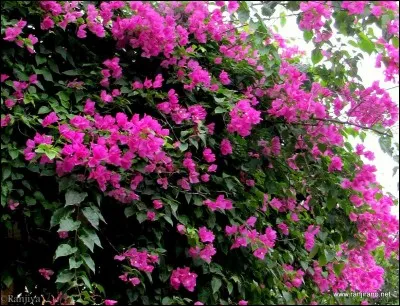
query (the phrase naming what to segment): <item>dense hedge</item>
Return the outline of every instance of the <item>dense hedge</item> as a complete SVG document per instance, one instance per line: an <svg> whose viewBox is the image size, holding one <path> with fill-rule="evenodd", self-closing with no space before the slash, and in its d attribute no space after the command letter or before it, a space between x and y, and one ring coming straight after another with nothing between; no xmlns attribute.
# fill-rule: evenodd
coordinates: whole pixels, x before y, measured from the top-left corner
<svg viewBox="0 0 400 306"><path fill-rule="evenodd" d="M398 5L391 1L361 2L265 2L249 7L250 3L233 1L201 2L3 1L2 10L1 132L2 162L1 232L3 251L2 292L15 295L26 290L52 303L159 304L294 304L359 302L366 299L335 297L333 292L379 292L384 285L384 271L373 256L376 249L384 246L378 258L382 266L398 249L398 221L390 212L395 199L383 193L375 177L376 167L363 162L374 157L361 143L353 149L348 137L366 138L366 131L381 134L381 147L394 156L389 127L398 120L398 108L378 82L365 89L358 81L357 62L365 52L378 54L377 65L381 65L388 81L398 80ZM298 22L306 40L315 43L311 66L302 66L302 54L265 25L263 18L271 18L278 4L298 14ZM334 24L339 34L353 37L354 53L330 42ZM371 23L382 29L381 39L367 29Z"/></svg>

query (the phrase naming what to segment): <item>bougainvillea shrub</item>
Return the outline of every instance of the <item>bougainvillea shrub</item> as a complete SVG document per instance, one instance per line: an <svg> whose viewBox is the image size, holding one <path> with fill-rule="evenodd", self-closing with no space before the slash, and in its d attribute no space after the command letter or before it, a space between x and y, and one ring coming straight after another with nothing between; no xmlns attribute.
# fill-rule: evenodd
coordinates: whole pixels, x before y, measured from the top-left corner
<svg viewBox="0 0 400 306"><path fill-rule="evenodd" d="M397 199L383 191L376 179L373 153L362 144L367 132L379 134L382 148L397 159L390 128L398 120L398 109L382 83L363 87L356 65L366 52L374 57L387 81L398 82L398 3L389 1L323 1L257 3L229 1L130 2L124 1L3 1L2 7L1 132L2 160L1 207L2 263L2 292L15 295L26 291L53 304L204 304L298 304L367 303L367 299L358 296L338 297L336 293L377 293L385 286L385 269L375 261L375 250L380 249L380 261L398 256L398 220L390 212ZM303 53L263 23L274 14L277 5L294 12L305 40L313 43L312 65L303 65ZM333 43L337 37L350 39L349 43ZM359 143L354 149L349 141L355 137Z"/></svg>

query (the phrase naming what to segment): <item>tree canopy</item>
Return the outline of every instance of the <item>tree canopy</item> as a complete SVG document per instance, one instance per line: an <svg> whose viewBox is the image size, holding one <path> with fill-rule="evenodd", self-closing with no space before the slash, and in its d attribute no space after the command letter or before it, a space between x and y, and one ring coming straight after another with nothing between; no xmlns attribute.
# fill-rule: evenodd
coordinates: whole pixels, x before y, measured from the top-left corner
<svg viewBox="0 0 400 306"><path fill-rule="evenodd" d="M357 66L367 53L377 60L370 65L380 68L388 84L399 83L399 27L398 2L392 1L142 1L1 1L1 35L3 43L1 58L1 124L2 172L0 217L3 252L2 292L16 295L26 291L50 304L140 304L221 305L240 304L362 304L393 301L371 296L394 287L385 281L385 269L391 280L399 278L392 268L398 261L398 219L390 211L398 202L395 196L384 192L375 175L374 154L362 145L367 133L378 134L380 147L398 162L398 146L393 140L393 127L398 119L398 107L385 88L392 86L375 82L368 87L363 85ZM306 41L314 45L309 64L304 61L306 54L279 35L279 28L267 26L266 20L277 19L283 24L293 15Z"/></svg>

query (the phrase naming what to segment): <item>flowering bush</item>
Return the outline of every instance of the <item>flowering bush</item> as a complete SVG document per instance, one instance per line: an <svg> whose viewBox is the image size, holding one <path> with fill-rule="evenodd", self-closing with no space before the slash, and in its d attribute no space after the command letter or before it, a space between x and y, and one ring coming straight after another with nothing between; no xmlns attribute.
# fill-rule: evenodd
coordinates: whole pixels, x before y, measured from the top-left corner
<svg viewBox="0 0 400 306"><path fill-rule="evenodd" d="M381 135L380 147L397 159L390 129L398 120L398 108L378 82L365 89L360 83L356 65L363 52L377 55L377 66L383 67L386 81L398 81L398 5L392 1L282 2L278 4L298 14L298 23L306 40L315 43L311 66L303 68L299 51L266 26L263 19L271 17L277 5L273 0L253 5L238 1L192 2L65 1L15 2L2 2L2 22L1 123L2 163L1 231L4 241L5 267L2 271L2 288L17 293L25 291L41 295L50 303L115 304L294 304L343 303L345 299L332 295L338 292L378 292L383 288L385 273L373 255L381 249L386 259L398 255L398 220L390 212L397 199L383 192L375 177L376 168L363 159L373 160L375 155L360 143L354 150L348 139L351 135L363 142L367 131ZM352 52L333 45L330 39L345 36L354 37ZM378 25L381 35L367 29L370 24ZM367 302L354 296L352 302ZM333 36L333 25L339 33Z"/></svg>

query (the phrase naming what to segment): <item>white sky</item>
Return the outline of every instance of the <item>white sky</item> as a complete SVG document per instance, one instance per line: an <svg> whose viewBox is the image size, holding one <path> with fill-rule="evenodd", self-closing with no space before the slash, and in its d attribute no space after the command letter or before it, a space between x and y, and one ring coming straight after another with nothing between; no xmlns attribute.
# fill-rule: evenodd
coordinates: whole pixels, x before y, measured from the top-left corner
<svg viewBox="0 0 400 306"><path fill-rule="evenodd" d="M376 157L374 161L365 161L376 166L377 170L376 174L378 182L382 185L385 191L390 193L398 198L399 193L397 187L399 181L397 173L394 177L392 170L397 164L392 158L381 150L378 141L378 137L369 132L364 142L366 149L373 151ZM288 16L286 24L282 27L279 18L266 22L268 26L276 25L279 29L278 33L287 40L289 38L294 39L288 44L292 46L298 46L300 50L306 51L309 62L311 65L311 52L313 49L313 42L306 43L303 37L303 32L298 27L296 20L296 16ZM364 57L359 66L359 75L362 77L364 86L370 86L374 81L379 80L381 88L389 88L398 85L390 82L384 82L384 77L383 70L375 68L375 54L370 55L363 53ZM397 87L388 91L394 101L399 105L399 91ZM393 142L398 142L399 134L398 123L393 129L394 135ZM276 6L277 12L271 17L279 17L281 10L279 10L280 6ZM393 214L399 215L399 207L397 206L392 209ZM349 141L354 145L361 142L361 139L354 141Z"/></svg>

